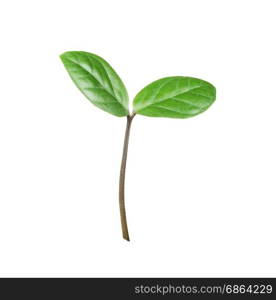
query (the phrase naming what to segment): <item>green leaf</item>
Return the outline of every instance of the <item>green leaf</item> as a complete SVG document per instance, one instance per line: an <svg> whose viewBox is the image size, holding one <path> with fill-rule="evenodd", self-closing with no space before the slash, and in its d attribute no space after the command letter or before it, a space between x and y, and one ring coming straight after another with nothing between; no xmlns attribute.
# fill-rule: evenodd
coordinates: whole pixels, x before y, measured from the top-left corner
<svg viewBox="0 0 276 300"><path fill-rule="evenodd" d="M209 108L211 104L215 101L216 91L214 86L207 82L196 78L176 76L178 77L169 77L158 80L150 84L141 90L136 96L133 103L134 111L139 114L147 116L156 117L183 118L187 118L192 117L203 112Z"/></svg>
<svg viewBox="0 0 276 300"><path fill-rule="evenodd" d="M83 94L95 105L105 111L119 117L128 115L128 95L125 87L121 79L107 62L97 55L81 51L71 51L63 53L60 57L63 63L73 81Z"/></svg>

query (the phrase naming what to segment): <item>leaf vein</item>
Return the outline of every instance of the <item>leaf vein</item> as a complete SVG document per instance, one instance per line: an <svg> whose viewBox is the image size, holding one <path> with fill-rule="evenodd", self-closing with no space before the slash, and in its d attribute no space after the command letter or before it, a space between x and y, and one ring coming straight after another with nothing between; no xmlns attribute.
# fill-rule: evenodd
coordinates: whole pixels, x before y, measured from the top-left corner
<svg viewBox="0 0 276 300"><path fill-rule="evenodd" d="M123 107L119 101L118 101L114 95L109 92L111 91L109 91L103 86L102 85L91 73L84 68L78 63L77 63L73 60L69 58L67 58L65 59L72 63L76 66L82 69L82 71L92 77L93 77L93 79L101 86L98 88L102 88L103 89L112 97Z"/></svg>

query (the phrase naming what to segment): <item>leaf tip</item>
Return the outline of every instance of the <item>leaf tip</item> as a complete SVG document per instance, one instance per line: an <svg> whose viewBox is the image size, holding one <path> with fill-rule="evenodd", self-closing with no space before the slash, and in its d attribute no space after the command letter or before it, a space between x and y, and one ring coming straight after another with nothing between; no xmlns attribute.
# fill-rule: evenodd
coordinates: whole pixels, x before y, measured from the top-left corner
<svg viewBox="0 0 276 300"><path fill-rule="evenodd" d="M59 55L59 58L63 61L64 61L65 57L66 56L68 52L63 52L63 53Z"/></svg>

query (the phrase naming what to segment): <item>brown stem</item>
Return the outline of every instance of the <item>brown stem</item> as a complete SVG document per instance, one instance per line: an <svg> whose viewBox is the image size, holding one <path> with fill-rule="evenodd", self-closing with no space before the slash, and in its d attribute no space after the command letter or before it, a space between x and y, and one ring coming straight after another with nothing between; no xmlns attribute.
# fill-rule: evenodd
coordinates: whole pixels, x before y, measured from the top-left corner
<svg viewBox="0 0 276 300"><path fill-rule="evenodd" d="M130 241L129 236L127 222L125 204L125 175L127 158L129 139L130 130L132 121L135 115L136 114L132 114L132 115L127 116L127 124L125 134L123 150L121 165L120 173L119 186L119 198L120 214L121 220L122 234L124 239L128 241Z"/></svg>

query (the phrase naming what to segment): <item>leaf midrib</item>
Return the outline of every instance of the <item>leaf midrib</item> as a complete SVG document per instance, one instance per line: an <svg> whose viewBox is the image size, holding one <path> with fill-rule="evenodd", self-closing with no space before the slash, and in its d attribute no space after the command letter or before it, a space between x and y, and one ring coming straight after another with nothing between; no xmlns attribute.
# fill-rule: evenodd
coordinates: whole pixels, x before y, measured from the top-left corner
<svg viewBox="0 0 276 300"><path fill-rule="evenodd" d="M184 103L195 106L195 104L191 104L189 101L185 100L180 100L174 99L174 98L184 94L202 87L204 87L204 85L200 85L189 89L184 92L177 93L165 98L161 98L159 101L153 102L152 103L148 105L146 105L139 109L140 112L142 110L148 108L157 104L159 104L166 101L170 99L172 99L183 102ZM153 101L156 99L156 96L160 91L168 82L166 82L166 84L163 84L160 89L159 87L157 93L155 93L154 97L151 98L152 102ZM209 97L201 95L202 96L208 98L210 98ZM199 107L198 105L197 107Z"/></svg>
<svg viewBox="0 0 276 300"><path fill-rule="evenodd" d="M102 63L97 57L93 56L93 60L94 58L99 64L106 75L107 78L110 86L114 95L114 98L117 99L115 94L114 87L113 88L112 82L107 71ZM89 63L91 59L87 54L86 52L85 55L89 61Z"/></svg>
<svg viewBox="0 0 276 300"><path fill-rule="evenodd" d="M92 87L95 88L100 88L102 89L107 93L113 98L116 100L114 102L118 103L121 106L125 109L125 108L112 93L105 88L99 81L99 80L88 71L84 68L78 63L77 63L73 60L67 57L65 59L74 64L80 68L81 68L83 72L84 72L95 79L95 80L99 85L99 87Z"/></svg>

